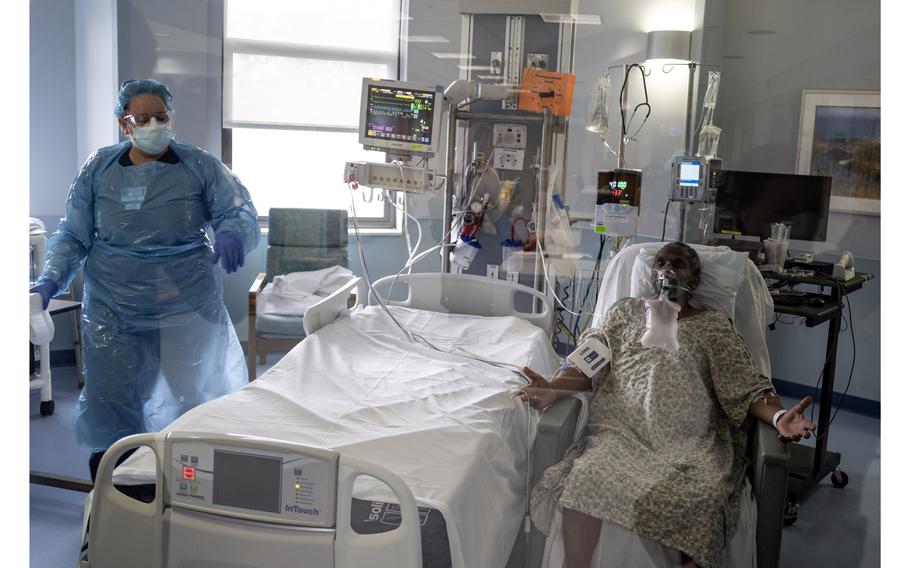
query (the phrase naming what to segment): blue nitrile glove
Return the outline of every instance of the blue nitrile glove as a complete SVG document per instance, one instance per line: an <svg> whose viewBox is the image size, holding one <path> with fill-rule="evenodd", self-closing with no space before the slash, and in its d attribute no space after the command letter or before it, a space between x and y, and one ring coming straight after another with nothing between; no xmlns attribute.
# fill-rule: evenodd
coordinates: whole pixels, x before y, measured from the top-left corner
<svg viewBox="0 0 910 568"><path fill-rule="evenodd" d="M223 234L216 237L214 245L214 250L215 254L212 263L217 264L220 258L222 266L226 272L231 273L235 271L244 264L244 251L243 246L240 240L232 235L228 234Z"/></svg>
<svg viewBox="0 0 910 568"><path fill-rule="evenodd" d="M46 311L50 300L57 292L58 290L57 284L52 281L46 280L32 287L29 291L31 293L37 293L41 295L42 299L42 309Z"/></svg>

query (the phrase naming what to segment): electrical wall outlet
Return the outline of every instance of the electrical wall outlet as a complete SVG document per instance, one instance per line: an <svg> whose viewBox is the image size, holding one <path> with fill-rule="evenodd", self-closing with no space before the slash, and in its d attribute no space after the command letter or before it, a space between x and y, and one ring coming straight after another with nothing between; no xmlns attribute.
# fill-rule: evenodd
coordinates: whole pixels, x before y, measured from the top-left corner
<svg viewBox="0 0 910 568"><path fill-rule="evenodd" d="M494 279L498 279L499 275L499 265L493 264L487 264L487 277Z"/></svg>
<svg viewBox="0 0 910 568"><path fill-rule="evenodd" d="M534 53L527 53L527 59L526 68L530 68L542 70L547 70L548 66L548 54Z"/></svg>
<svg viewBox="0 0 910 568"><path fill-rule="evenodd" d="M524 166L524 150L511 149L507 148L494 148L493 157L493 167L497 169L522 170Z"/></svg>
<svg viewBox="0 0 910 568"><path fill-rule="evenodd" d="M490 74L492 75L501 76L503 72L503 52L499 51L492 51L490 59Z"/></svg>
<svg viewBox="0 0 910 568"><path fill-rule="evenodd" d="M509 148L522 149L526 147L527 125L511 124L494 124L493 131L494 146L505 148Z"/></svg>
<svg viewBox="0 0 910 568"><path fill-rule="evenodd" d="M519 278L519 272L508 272L506 275L506 280L510 282L512 282L518 284Z"/></svg>

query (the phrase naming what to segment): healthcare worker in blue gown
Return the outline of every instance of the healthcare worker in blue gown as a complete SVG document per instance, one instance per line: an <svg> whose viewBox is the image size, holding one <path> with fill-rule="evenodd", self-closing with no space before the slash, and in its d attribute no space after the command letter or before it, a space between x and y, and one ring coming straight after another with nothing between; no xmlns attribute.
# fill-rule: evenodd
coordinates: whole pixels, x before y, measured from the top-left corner
<svg viewBox="0 0 910 568"><path fill-rule="evenodd" d="M56 292L66 289L84 260L84 287L81 331L85 384L75 409L74 428L77 445L93 453L89 463L93 481L103 452L119 438L141 432L158 431L186 411L199 404L231 392L248 383L243 353L223 302L221 269L231 273L243 264L244 255L257 245L260 234L256 210L247 190L225 165L206 151L173 138L174 111L170 89L153 79L126 81L121 85L114 114L127 141L97 150L85 162L70 189L59 229L48 242L43 273L32 291L40 293L46 304ZM214 244L206 234L209 226L214 232Z"/></svg>

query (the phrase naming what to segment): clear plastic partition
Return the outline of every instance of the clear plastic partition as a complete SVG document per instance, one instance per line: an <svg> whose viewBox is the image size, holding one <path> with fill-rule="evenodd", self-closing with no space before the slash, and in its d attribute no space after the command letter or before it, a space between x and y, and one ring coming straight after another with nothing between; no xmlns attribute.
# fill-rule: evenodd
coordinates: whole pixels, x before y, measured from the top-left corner
<svg viewBox="0 0 910 568"><path fill-rule="evenodd" d="M699 304L681 306L679 350L653 351L660 365L639 352L653 302L673 301L708 281L737 301L747 294L770 311L758 328L778 390L822 398L817 382L827 361L836 400L880 405L881 142L881 17L879 3L761 1L503 2L412 0L338 0L331 2L216 0L190 3L166 0L157 3L117 2L98 13L78 2L71 14L80 56L62 61L59 54L72 52L72 40L45 33L31 51L32 83L56 88L32 88L31 109L58 108L58 87L66 82L77 112L31 112L32 135L52 131L50 152L85 160L95 148L126 141L112 114L118 86L126 79L154 77L173 92L173 136L216 156L246 188L265 231L271 208L339 209L348 211L347 268L371 285L387 278L385 292L370 290L373 308L381 297L390 317L404 313L402 289L425 282L408 275L430 273L490 280L490 287L427 283L422 295L438 293L441 312L459 310L475 317L523 317L546 331L556 361L562 362L589 337L598 336L620 357L641 357L641 368L673 369L693 362L683 351L696 348L683 335L719 311ZM627 474L637 501L597 501L579 493L560 502L652 536L681 496L673 492L690 459L734 409L702 403L712 396L698 360L678 392L638 392L654 406L625 408L594 398L590 409L593 432L609 430L618 415L642 420L635 440L674 455L683 466L660 469L635 460ZM32 154L31 214L53 227L60 216L76 166L67 159L49 164ZM223 276L224 300L240 341L246 339L250 284L265 270L270 239L263 238L236 273ZM692 244L684 278L678 265L668 275L657 253L623 271L614 261L641 243ZM688 534L670 543L699 565L716 566L728 543ZM722 505L699 493L730 524L739 518L740 475ZM717 252L736 253L738 276L705 271ZM710 523L694 508L673 510L681 533ZM56 23L57 9L32 1L32 21ZM840 326L829 339L816 317L829 307ZM869 559L844 550L841 565L871 565ZM583 379L588 395L612 374ZM739 431L718 437L733 446L745 441ZM501 295L510 299L508 310L493 309ZM604 464L627 459L604 450ZM605 465L591 477L620 475ZM83 117L107 123L96 132ZM88 40L104 35L103 52ZM532 292L518 296L508 286ZM808 411L819 421L819 405Z"/></svg>

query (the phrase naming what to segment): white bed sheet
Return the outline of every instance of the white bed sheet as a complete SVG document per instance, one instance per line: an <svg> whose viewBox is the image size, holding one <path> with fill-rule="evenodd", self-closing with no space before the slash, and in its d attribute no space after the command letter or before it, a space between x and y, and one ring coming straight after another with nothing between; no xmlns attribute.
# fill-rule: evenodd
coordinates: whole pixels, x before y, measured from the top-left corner
<svg viewBox="0 0 910 568"><path fill-rule="evenodd" d="M410 343L378 306L357 310L306 338L264 375L237 392L197 407L170 424L168 431L223 432L261 436L332 449L382 465L401 477L421 504L438 509L445 517L454 568L505 566L525 511L528 447L535 437L536 413L510 394L524 382L511 370ZM543 374L553 373L559 361L542 329L513 317L489 318L389 307L403 325L443 350L464 350L489 359L528 366ZM152 483L154 467L152 453L139 451L115 471L115 483ZM357 498L382 499L375 486L357 485Z"/></svg>

